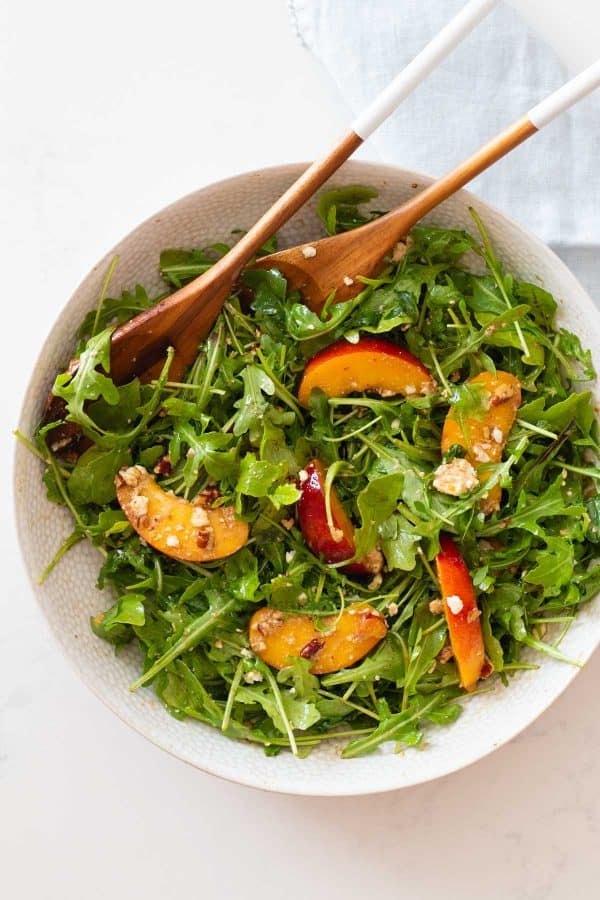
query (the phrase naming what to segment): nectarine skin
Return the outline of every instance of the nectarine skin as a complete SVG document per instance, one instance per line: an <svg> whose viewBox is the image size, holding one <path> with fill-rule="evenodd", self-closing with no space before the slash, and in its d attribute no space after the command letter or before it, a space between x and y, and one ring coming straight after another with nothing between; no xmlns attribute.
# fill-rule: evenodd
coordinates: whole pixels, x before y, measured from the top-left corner
<svg viewBox="0 0 600 900"><path fill-rule="evenodd" d="M472 691L480 678L485 659L484 645L475 590L468 568L457 546L447 534L441 534L440 539L440 550L436 559L437 572L440 584L445 615L452 649L460 677L461 686L468 691Z"/></svg>
<svg viewBox="0 0 600 900"><path fill-rule="evenodd" d="M338 563L353 557L355 553L354 527L333 487L330 495L333 526L333 534L328 525L325 498L325 484L326 472L322 463L317 459L313 459L304 469L298 484L301 494L297 504L298 521L305 541L311 551L328 563ZM374 570L368 564L358 561L343 567L348 574L362 575L372 574Z"/></svg>
<svg viewBox="0 0 600 900"><path fill-rule="evenodd" d="M453 445L463 446L467 451L467 458L476 469L487 463L496 463L501 461L504 447L509 433L514 423L521 400L521 387L517 378L509 373L499 370L494 374L485 371L470 379L467 384L480 385L483 392L482 403L488 407L481 416L474 416L461 423L455 418L451 406L444 424L441 443L442 453L446 453ZM488 514L500 508L501 486L496 484L482 501L481 506L484 513ZM481 482L489 477L489 473L481 473L480 478Z"/></svg>
<svg viewBox="0 0 600 900"><path fill-rule="evenodd" d="M313 674L318 675L339 671L352 665L365 656L387 634L387 626L383 614L365 602L350 605L342 614L320 619L321 630L317 630L312 616L295 614L289 615L270 607L262 607L253 614L249 624L249 642L254 652L266 663L277 670L289 665L291 658L305 658L313 661L310 670Z"/></svg>
<svg viewBox="0 0 600 900"><path fill-rule="evenodd" d="M298 391L300 405L307 406L313 389L320 388L330 397L342 397L354 392L373 392L385 397L397 395L414 396L432 394L436 388L435 382L424 365L404 348L389 341L373 337L362 337L354 344L343 339L318 352L307 364Z"/></svg>

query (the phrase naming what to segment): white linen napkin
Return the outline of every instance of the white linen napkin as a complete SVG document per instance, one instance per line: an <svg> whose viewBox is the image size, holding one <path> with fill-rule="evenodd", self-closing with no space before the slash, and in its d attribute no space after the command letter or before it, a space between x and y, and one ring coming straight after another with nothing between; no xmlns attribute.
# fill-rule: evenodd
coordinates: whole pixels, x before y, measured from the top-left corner
<svg viewBox="0 0 600 900"><path fill-rule="evenodd" d="M408 99L396 113L369 139L383 160L439 176L562 84L567 76L550 48L532 34L518 14L506 4L500 4ZM588 247L600 244L600 101L591 96L472 182L472 190L536 233L544 241L555 245ZM288 0L292 23L302 43L320 59L354 114L360 112L375 96L461 8L467 0Z"/></svg>

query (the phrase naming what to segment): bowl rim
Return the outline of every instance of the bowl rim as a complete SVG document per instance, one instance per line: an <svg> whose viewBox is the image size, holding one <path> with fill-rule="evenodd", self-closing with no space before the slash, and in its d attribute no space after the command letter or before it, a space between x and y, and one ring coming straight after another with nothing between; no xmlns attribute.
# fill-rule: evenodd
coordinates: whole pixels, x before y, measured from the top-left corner
<svg viewBox="0 0 600 900"><path fill-rule="evenodd" d="M320 785L315 791L294 787L292 777L288 787L283 788L270 782L267 776L257 777L253 772L247 776L225 758L217 763L202 763L163 741L126 716L95 687L94 681L68 651L68 647L48 618L42 605L39 586L29 568L25 555L25 526L20 516L17 483L17 457L23 449L17 441L13 451L13 515L15 520L20 554L38 608L54 642L71 667L94 696L124 723L155 746L203 773L216 776L231 783L282 795L313 797L339 797L362 796L397 791L436 780L473 765L507 744L534 723L564 692L600 645L600 631L594 644L580 654L582 667L572 666L559 689L549 694L532 716L486 749L432 774L417 775L403 780L401 784L391 783L391 778L383 785L371 787L355 782L340 790L337 786L332 789ZM66 302L60 307L35 359L42 358L51 344L59 320L92 273L112 259L119 245L157 219L183 203L219 187L232 187L238 182L267 175L289 176L294 180L309 166L310 162L292 162L239 172L186 193L148 216L123 236L96 262L79 282ZM573 284L592 315L597 316L597 309L591 297L577 277L550 246L546 244L535 234L488 201L463 188L454 195L467 201L468 205L483 204L496 218L500 225L518 229L525 234L530 244L548 257L556 271ZM350 159L329 177L328 182L343 174L346 163L385 183L386 174L408 177L422 189L435 180L433 176L394 164L361 159ZM31 385L29 381L23 393L19 414L19 430L22 426ZM237 742L232 740L231 747L235 748Z"/></svg>

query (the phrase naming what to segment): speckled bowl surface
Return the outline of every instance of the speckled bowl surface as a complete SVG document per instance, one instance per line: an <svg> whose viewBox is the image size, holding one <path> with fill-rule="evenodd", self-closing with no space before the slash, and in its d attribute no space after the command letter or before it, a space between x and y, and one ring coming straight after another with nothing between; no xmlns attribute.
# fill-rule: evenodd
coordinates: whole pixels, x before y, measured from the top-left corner
<svg viewBox="0 0 600 900"><path fill-rule="evenodd" d="M493 693L470 698L460 719L452 727L429 730L427 749L394 754L385 748L367 757L343 761L334 742L327 742L302 761L287 753L267 758L260 747L233 742L201 723L175 720L165 711L151 688L132 693L128 689L139 669L139 660L133 647L115 657L111 646L92 635L88 616L114 602L109 594L101 598L95 583L101 559L97 550L84 542L71 550L41 588L34 582L72 526L69 513L47 501L41 480L42 464L21 446L16 450L15 475L16 514L22 551L39 603L58 642L85 682L119 717L163 749L201 769L239 783L273 791L326 796L365 794L395 789L434 779L474 762L516 735L539 715L569 684L577 669L545 658L539 671L520 672L506 689L498 683ZM42 349L26 394L19 428L30 435L56 372L70 360L75 330L86 311L95 306L109 261L118 252L121 261L111 283L111 293L142 283L150 292L161 288L158 266L159 252L164 247L200 245L216 240L229 241L232 227L248 228L304 168L296 164L244 174L194 192L146 221L117 245L87 276L61 312ZM600 362L600 330L597 311L582 286L551 250L514 222L468 192L461 192L428 217L431 223L473 230L468 207L474 205L482 217L498 254L515 275L538 282L553 293L560 302L560 319L594 350L597 367ZM374 185L380 192L377 208L392 208L430 179L398 168L360 162L348 162L332 180L332 184L362 183ZM584 607L561 646L566 654L584 663L600 641L600 604L597 599ZM322 233L311 203L281 231L282 246L305 241Z"/></svg>

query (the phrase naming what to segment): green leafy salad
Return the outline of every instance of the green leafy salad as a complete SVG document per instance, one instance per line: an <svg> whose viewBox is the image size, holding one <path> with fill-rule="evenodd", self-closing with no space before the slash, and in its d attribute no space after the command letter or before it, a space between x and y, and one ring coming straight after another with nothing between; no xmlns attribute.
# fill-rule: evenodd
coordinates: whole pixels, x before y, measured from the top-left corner
<svg viewBox="0 0 600 900"><path fill-rule="evenodd" d="M90 540L103 555L97 586L113 588L116 602L91 619L91 629L118 653L131 642L140 650L140 676L132 689L151 685L170 714L212 725L229 737L260 744L270 756L287 749L302 757L324 740L340 740L345 759L364 754L391 740L397 749L424 744L429 727L454 723L470 696L456 661L462 633L482 641L479 665L476 693L507 688L517 670L538 668L545 654L570 663L558 647L580 607L600 591L600 511L597 420L587 383L595 379L591 356L574 334L555 325L556 300L539 285L515 279L501 267L475 212L478 233L417 226L376 279L365 279L359 296L337 304L332 296L320 314L310 310L277 271L248 268L181 382L169 380L170 352L156 381L115 385L110 376L110 338L115 327L158 301L139 286L116 297L107 297L110 272L97 309L87 315L78 332L78 370L57 376L52 392L66 404L64 420L82 429L88 447L75 460L52 451L55 422L41 425L29 446L44 459L48 498L71 511L73 530L41 577L46 579L65 552L82 540ZM299 401L299 385L311 360L326 347L359 348L366 338L400 347L430 373L432 390L362 390L353 383L339 397L317 384L306 403ZM490 401L473 377L501 372L519 382L520 402L509 433L487 428L489 442L500 432L502 454L472 457L467 431L489 413ZM340 544L348 536L350 554L338 559L317 551L298 516L309 464L317 459L323 473L323 520L316 523ZM377 194L369 188L355 186L322 194L318 211L328 234L355 227L375 216L360 209ZM159 260L166 295L208 269L229 248L217 243L203 249L164 249ZM476 605L451 629L463 606L462 598L444 593L438 561L445 535L452 539L469 571ZM141 477L154 492L151 503L176 504L180 533L166 538L167 551L156 549L139 523L148 518L148 497L130 494ZM319 668L315 663L356 609L380 629L371 645L346 657L342 638ZM211 522L243 530L243 545L219 558ZM195 539L207 558L178 558L188 520L200 527ZM442 436L449 412L467 438L442 449ZM250 619L266 607L270 622L259 641L250 641ZM440 470L468 472L470 480L444 490ZM272 649L283 626L291 628L288 643ZM495 487L500 502L491 510L481 505ZM284 649L298 646L293 630L308 636L300 652ZM361 559L380 562L361 571Z"/></svg>

